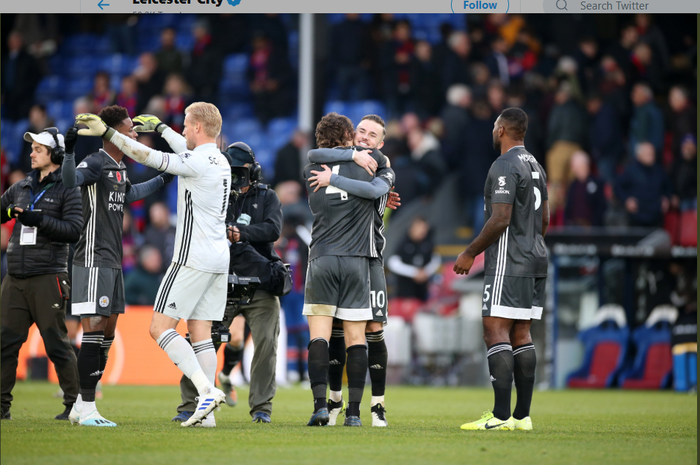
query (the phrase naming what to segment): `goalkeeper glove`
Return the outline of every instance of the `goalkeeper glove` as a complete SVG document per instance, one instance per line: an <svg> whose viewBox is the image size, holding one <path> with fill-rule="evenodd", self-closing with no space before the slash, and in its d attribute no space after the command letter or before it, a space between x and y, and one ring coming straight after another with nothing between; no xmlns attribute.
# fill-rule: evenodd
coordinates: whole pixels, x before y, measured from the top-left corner
<svg viewBox="0 0 700 465"><path fill-rule="evenodd" d="M72 126L67 131L64 139L65 143L65 153L74 153L75 146L77 142L78 134L78 127Z"/></svg>
<svg viewBox="0 0 700 465"><path fill-rule="evenodd" d="M87 129L79 129L77 134L84 136L98 136L109 141L116 131L106 125L106 124L99 116L88 113L84 113L76 116L75 124L76 126L80 124L87 126Z"/></svg>
<svg viewBox="0 0 700 465"><path fill-rule="evenodd" d="M164 123L157 117L153 115L148 114L144 114L136 117L132 120L134 124L134 130L139 133L152 132L157 131L155 132L161 133L169 127Z"/></svg>

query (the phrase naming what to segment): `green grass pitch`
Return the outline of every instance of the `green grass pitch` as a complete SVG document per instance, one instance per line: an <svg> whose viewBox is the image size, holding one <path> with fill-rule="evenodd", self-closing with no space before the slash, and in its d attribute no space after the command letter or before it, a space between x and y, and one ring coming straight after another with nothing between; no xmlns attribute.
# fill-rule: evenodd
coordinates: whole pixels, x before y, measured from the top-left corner
<svg viewBox="0 0 700 465"><path fill-rule="evenodd" d="M304 426L311 413L311 392L300 388L277 389L271 425L251 424L248 412L246 390L240 389L238 407L223 407L216 415L218 427L214 429L186 429L170 421L180 400L177 387L106 386L98 408L103 415L119 424L118 428L92 428L75 426L52 419L63 409L60 401L52 397L57 388L49 383L17 383L14 392L13 421L1 421L1 465L21 464L122 465L159 464L330 464L443 464L447 463L502 464L663 464L668 465L697 464L697 396L671 392L571 391L535 392L532 411L534 432L460 431L460 424L477 418L492 406L492 392L486 389L405 387L388 387L387 394L388 429L372 428L368 402L370 393L366 392L362 412L363 428L328 427L312 428Z"/></svg>

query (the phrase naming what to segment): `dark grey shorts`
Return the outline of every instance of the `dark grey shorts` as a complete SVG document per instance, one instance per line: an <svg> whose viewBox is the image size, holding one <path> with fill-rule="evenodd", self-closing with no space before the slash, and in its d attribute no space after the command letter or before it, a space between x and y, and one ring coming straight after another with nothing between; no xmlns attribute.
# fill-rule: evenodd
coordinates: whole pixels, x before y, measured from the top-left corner
<svg viewBox="0 0 700 465"><path fill-rule="evenodd" d="M370 279L370 303L372 310L372 320L376 322L387 323L388 310L387 299L387 291L383 260L376 258L369 259Z"/></svg>
<svg viewBox="0 0 700 465"><path fill-rule="evenodd" d="M488 316L522 320L541 319L545 295L546 278L502 276L484 276L484 288L482 298L482 316Z"/></svg>
<svg viewBox="0 0 700 465"><path fill-rule="evenodd" d="M324 256L313 259L309 263L306 279L303 314L309 316L329 316L349 321L367 321L372 320L372 312L370 306L370 283L369 260L364 257Z"/></svg>
<svg viewBox="0 0 700 465"><path fill-rule="evenodd" d="M108 317L113 314L123 314L125 310L125 296L122 269L92 267L88 268L74 265L72 279L73 290L71 299L72 303L71 313L82 318L99 315Z"/></svg>

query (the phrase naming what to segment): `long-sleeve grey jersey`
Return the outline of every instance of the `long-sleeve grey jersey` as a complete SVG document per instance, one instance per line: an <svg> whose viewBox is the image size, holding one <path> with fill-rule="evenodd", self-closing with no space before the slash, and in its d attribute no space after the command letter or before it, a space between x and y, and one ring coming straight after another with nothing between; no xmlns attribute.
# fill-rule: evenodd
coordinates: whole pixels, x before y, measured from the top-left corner
<svg viewBox="0 0 700 465"><path fill-rule="evenodd" d="M374 200L375 214L373 218L375 243L379 259L382 259L382 253L386 244L385 238L383 234L385 229L383 217L388 200L389 194L395 182L395 173L391 168L386 166L385 156L377 149L372 149L372 156L379 163L381 161L384 166L378 169L372 182L356 180L335 173L331 175L330 185L365 199ZM313 163L333 163L342 161L351 162L354 150L367 150L361 147L352 147L343 149L314 149L309 152L309 160Z"/></svg>
<svg viewBox="0 0 700 465"><path fill-rule="evenodd" d="M164 185L164 179L159 176L143 183L132 185L127 178L126 166L123 161L117 162L105 151L101 149L99 151L86 157L76 168L73 154L67 154L63 162L62 179L65 186L80 186L84 223L82 232L75 249L74 263L84 267L103 267L120 269L123 254L122 247L123 211L125 202L131 202L151 194Z"/></svg>
<svg viewBox="0 0 700 465"><path fill-rule="evenodd" d="M545 171L534 157L521 146L517 146L500 156L491 166L485 185L484 193L485 199L486 221L492 216L494 203L505 203L513 205L510 224L499 239L488 247L485 252L485 275L492 276L546 277L547 273L547 253L542 232L543 203L548 199Z"/></svg>
<svg viewBox="0 0 700 465"><path fill-rule="evenodd" d="M316 192L309 188L309 205L314 216L310 249L309 260L326 255L347 256L379 257L379 253L376 246L373 221L375 213L374 201L356 196L334 186L329 186L320 189ZM370 182L375 178L353 162L328 163L334 173L351 179ZM319 164L312 164L305 167L304 174L305 179L312 177L310 170L323 170ZM382 159L384 168L386 162Z"/></svg>

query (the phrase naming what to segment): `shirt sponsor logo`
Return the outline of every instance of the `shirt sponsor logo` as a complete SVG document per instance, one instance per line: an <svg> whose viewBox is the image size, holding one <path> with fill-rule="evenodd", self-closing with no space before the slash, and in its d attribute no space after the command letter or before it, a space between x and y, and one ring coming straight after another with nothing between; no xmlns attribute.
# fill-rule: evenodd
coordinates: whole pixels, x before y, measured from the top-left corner
<svg viewBox="0 0 700 465"><path fill-rule="evenodd" d="M78 165L76 168L87 168L87 162L84 162L84 161L79 164Z"/></svg>
<svg viewBox="0 0 700 465"><path fill-rule="evenodd" d="M125 199L125 193L121 192L110 192L109 195L108 211L116 211L123 212L123 206Z"/></svg>
<svg viewBox="0 0 700 465"><path fill-rule="evenodd" d="M497 194L505 195L509 195L510 194L509 190L503 189L496 189L494 193Z"/></svg>
<svg viewBox="0 0 700 465"><path fill-rule="evenodd" d="M499 176L498 179L499 187L502 187L506 185L506 176Z"/></svg>

